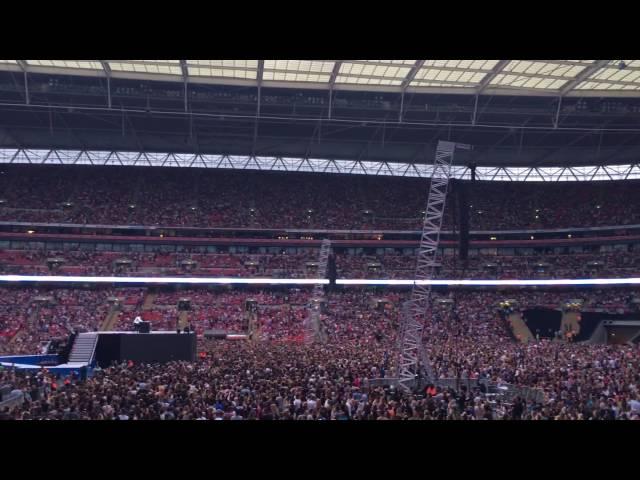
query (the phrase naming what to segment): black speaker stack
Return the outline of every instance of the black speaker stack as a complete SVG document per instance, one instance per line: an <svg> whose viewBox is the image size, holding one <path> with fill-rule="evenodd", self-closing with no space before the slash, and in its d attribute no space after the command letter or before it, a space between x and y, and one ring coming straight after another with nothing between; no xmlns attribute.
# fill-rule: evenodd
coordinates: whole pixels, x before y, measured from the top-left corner
<svg viewBox="0 0 640 480"><path fill-rule="evenodd" d="M458 217L459 221L459 258L465 267L468 262L469 238L469 232L470 228L469 223L469 213L470 207L468 191L471 187L472 184L460 183L457 186L459 213Z"/></svg>
<svg viewBox="0 0 640 480"><path fill-rule="evenodd" d="M335 290L337 273L335 254L331 253L328 260L328 272L329 286L330 290Z"/></svg>

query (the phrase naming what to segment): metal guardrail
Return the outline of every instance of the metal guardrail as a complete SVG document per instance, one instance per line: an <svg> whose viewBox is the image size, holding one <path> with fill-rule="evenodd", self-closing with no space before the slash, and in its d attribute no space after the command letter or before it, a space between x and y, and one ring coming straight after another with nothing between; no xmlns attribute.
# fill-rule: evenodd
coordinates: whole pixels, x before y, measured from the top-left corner
<svg viewBox="0 0 640 480"><path fill-rule="evenodd" d="M0 402L0 409L8 408L9 410L19 405L23 402L25 397L24 392L21 391L19 394L12 395L8 398Z"/></svg>
<svg viewBox="0 0 640 480"><path fill-rule="evenodd" d="M545 398L544 391L538 388L529 387L503 383L490 382L483 379L459 378L440 378L430 383L442 388L456 391L460 390L464 385L468 390L479 387L484 384L486 393L495 397L499 397L508 402L512 401L517 397L529 402L542 403ZM364 385L365 388L374 388L387 385L398 386L398 381L394 378L376 378L367 380ZM409 386L415 387L415 381Z"/></svg>

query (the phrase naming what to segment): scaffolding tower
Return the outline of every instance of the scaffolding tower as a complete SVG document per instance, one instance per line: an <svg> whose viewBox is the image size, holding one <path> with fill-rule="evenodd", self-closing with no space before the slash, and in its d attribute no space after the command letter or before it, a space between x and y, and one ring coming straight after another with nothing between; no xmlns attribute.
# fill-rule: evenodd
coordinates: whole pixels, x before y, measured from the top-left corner
<svg viewBox="0 0 640 480"><path fill-rule="evenodd" d="M430 312L431 284L417 283L413 285L411 297L402 307L396 356L396 383L405 390L422 381L434 381L434 373L425 350L423 340L423 330L426 317ZM470 149L469 145L445 141L438 141L428 196L414 279L418 281L432 280L436 271L439 242L447 192L455 148Z"/></svg>
<svg viewBox="0 0 640 480"><path fill-rule="evenodd" d="M248 330L248 339L251 341L255 341L259 340L258 314L257 309L253 310L245 311L245 317L247 318Z"/></svg>
<svg viewBox="0 0 640 480"><path fill-rule="evenodd" d="M309 313L304 324L304 333L305 341L309 343L314 342L318 342L323 343L327 341L327 334L321 321L322 305L325 301L325 295L324 288L322 283L316 283L313 288L312 297L308 305ZM328 261L331 250L331 243L329 239L324 239L321 244L317 272L317 278L321 279L325 279L327 275Z"/></svg>

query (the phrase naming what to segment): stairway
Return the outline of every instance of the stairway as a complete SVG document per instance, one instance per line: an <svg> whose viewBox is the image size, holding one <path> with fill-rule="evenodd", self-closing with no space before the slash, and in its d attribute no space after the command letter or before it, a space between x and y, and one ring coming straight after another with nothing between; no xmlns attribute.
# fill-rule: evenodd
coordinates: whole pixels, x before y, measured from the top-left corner
<svg viewBox="0 0 640 480"><path fill-rule="evenodd" d="M13 337L9 340L8 344L16 343L18 339L25 335L29 331L35 330L35 327L38 322L40 311L40 307L35 307L28 317L26 323L26 325L20 328Z"/></svg>
<svg viewBox="0 0 640 480"><path fill-rule="evenodd" d="M188 320L188 311L181 311L180 313L179 311L178 322L178 327L182 330L186 327L187 327L189 323Z"/></svg>
<svg viewBox="0 0 640 480"><path fill-rule="evenodd" d="M27 319L27 329L34 331L40 317L41 306L37 305L30 314Z"/></svg>
<svg viewBox="0 0 640 480"><path fill-rule="evenodd" d="M157 295L156 293L148 293L145 295L144 302L142 308L142 310L150 310L153 308L153 304Z"/></svg>
<svg viewBox="0 0 640 480"><path fill-rule="evenodd" d="M305 340L309 342L318 341L322 343L326 342L327 337L323 329L321 318L321 303L325 298L324 285L319 283L314 285L313 290L312 298L307 306L308 310L308 314L303 324L303 327ZM331 243L329 239L323 239L320 250L318 263L317 278L324 279L327 275L328 261L331 250Z"/></svg>
<svg viewBox="0 0 640 480"><path fill-rule="evenodd" d="M580 322L579 318L581 313L574 311L568 311L563 313L561 323L561 331L565 336L565 332L569 330L574 332L575 335L579 334L580 330Z"/></svg>
<svg viewBox="0 0 640 480"><path fill-rule="evenodd" d="M510 324L512 328L514 336L522 343L527 343L535 339L529 328L525 323L521 316L521 312L514 312L507 317Z"/></svg>
<svg viewBox="0 0 640 480"><path fill-rule="evenodd" d="M258 318L258 312L244 312L247 316L248 320L248 336L249 340L254 341L258 340L260 337L260 332Z"/></svg>
<svg viewBox="0 0 640 480"><path fill-rule="evenodd" d="M26 333L26 329L25 328L21 328L9 339L8 344L9 345L16 343L18 342L16 341Z"/></svg>
<svg viewBox="0 0 640 480"><path fill-rule="evenodd" d="M78 363L89 364L93 359L98 339L98 334L94 332L90 332L88 333L79 333L74 342L69 358L68 363Z"/></svg>
<svg viewBox="0 0 640 480"><path fill-rule="evenodd" d="M119 318L120 310L114 308L109 311L105 319L102 323L100 327L100 331L110 331L114 328L117 323Z"/></svg>

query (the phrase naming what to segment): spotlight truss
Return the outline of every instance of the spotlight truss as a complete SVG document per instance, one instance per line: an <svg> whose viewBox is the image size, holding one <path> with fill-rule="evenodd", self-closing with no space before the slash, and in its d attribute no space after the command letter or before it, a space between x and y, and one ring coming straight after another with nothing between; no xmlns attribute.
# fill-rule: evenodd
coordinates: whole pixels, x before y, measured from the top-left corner
<svg viewBox="0 0 640 480"><path fill-rule="evenodd" d="M399 386L406 390L418 380L434 380L434 374L424 347L423 333L425 321L430 314L431 284L415 283L412 290L411 298L402 307L396 357L396 380ZM455 148L470 149L470 146L446 141L439 141L437 148L429 190L420 244L418 251L416 271L414 278L419 281L432 280L436 271L438 250L449 180L451 176Z"/></svg>
<svg viewBox="0 0 640 480"><path fill-rule="evenodd" d="M325 302L324 283L316 283L313 288L313 292L311 300L308 306L309 314L304 324L304 333L305 341L310 342L317 342L324 343L327 339L327 335L321 321L322 305ZM325 279L327 275L328 261L331 250L331 243L329 239L324 239L321 244L318 263L317 277L321 279Z"/></svg>

